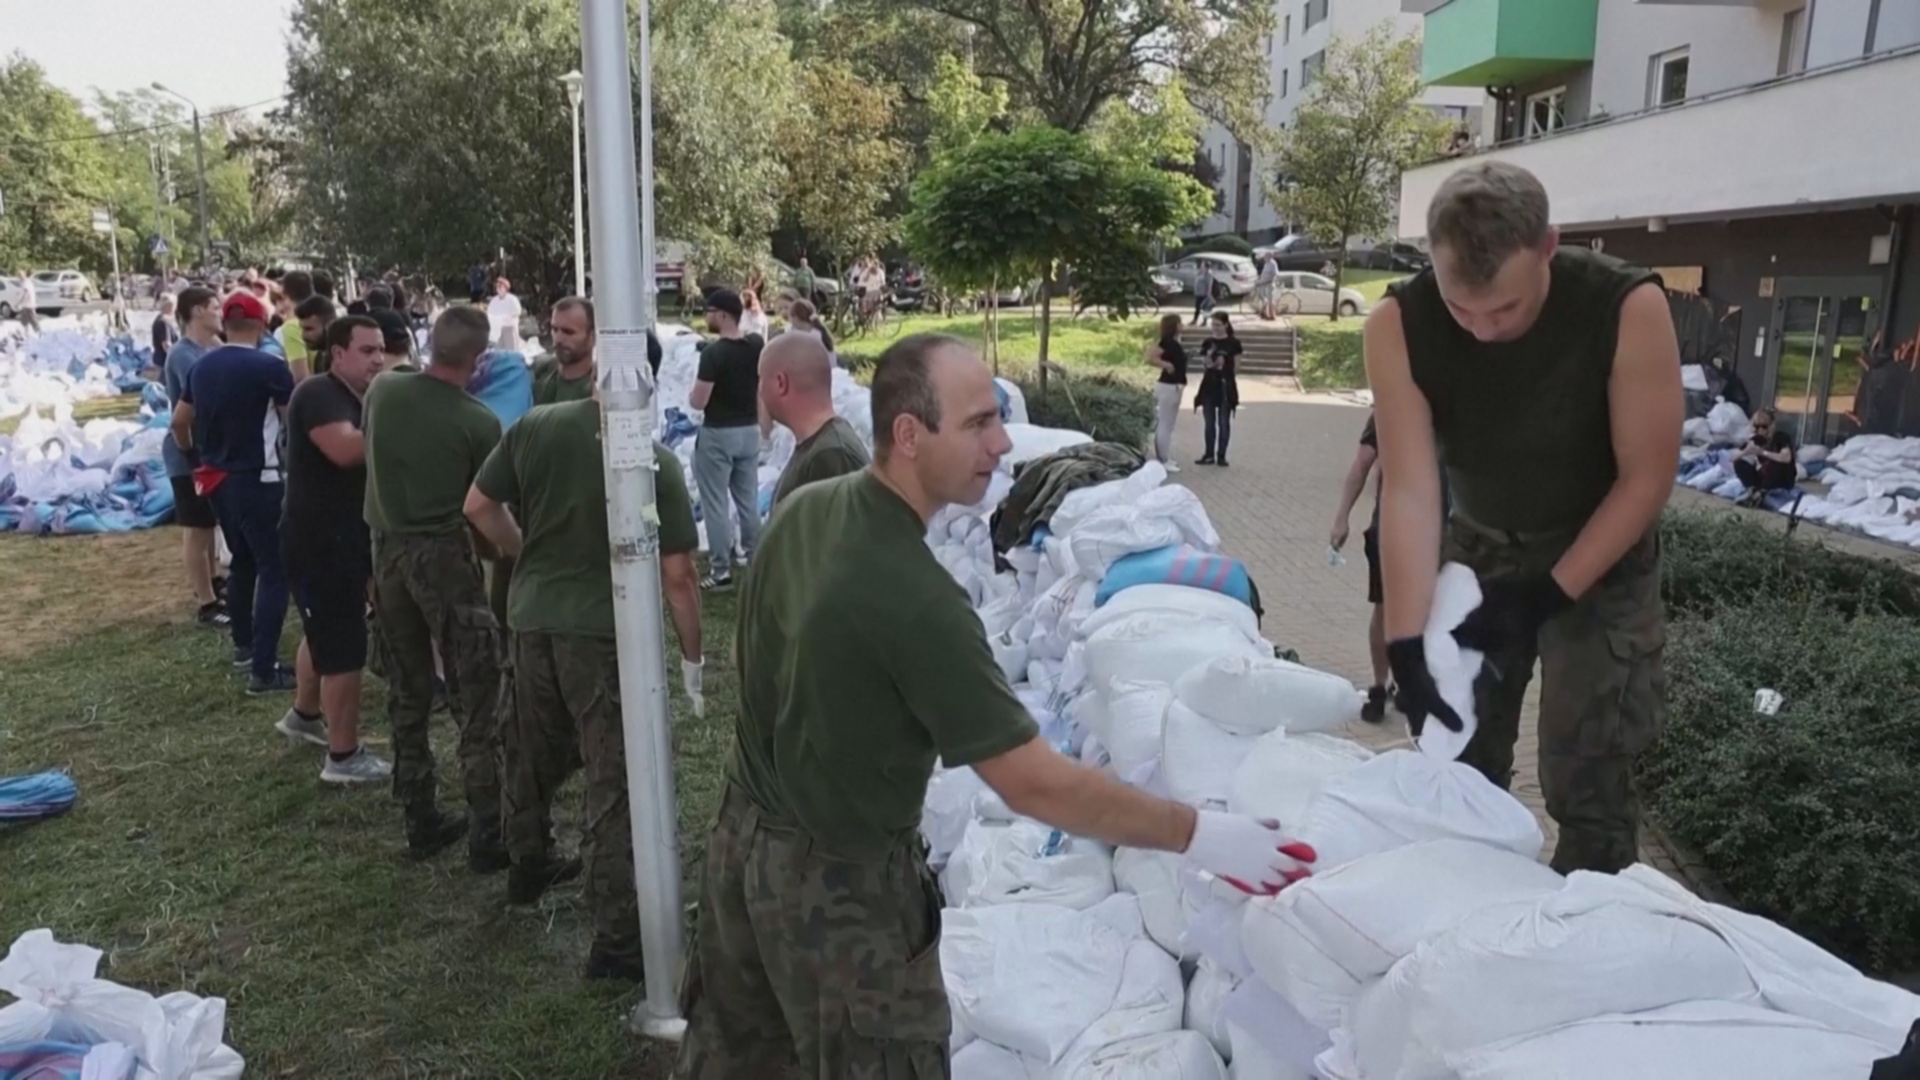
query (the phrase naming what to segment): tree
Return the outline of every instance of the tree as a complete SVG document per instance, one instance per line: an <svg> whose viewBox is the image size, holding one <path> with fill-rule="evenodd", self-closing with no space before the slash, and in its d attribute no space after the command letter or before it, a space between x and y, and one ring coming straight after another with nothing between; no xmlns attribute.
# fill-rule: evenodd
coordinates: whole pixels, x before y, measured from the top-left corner
<svg viewBox="0 0 1920 1080"><path fill-rule="evenodd" d="M938 278L960 289L979 289L997 280L1041 280L1040 383L1045 391L1051 322L1050 283L1056 268L1063 263L1124 310L1145 291L1151 295L1149 243L1205 214L1206 194L1189 178L1102 152L1086 136L1038 125L1007 134L988 133L960 150L943 155L913 185L913 208L903 224L909 246Z"/></svg>
<svg viewBox="0 0 1920 1080"><path fill-rule="evenodd" d="M785 197L787 209L805 236L808 249L823 252L839 264L852 256L879 248L891 238L894 222L884 213L890 194L902 178L905 156L902 147L889 136L892 121L888 88L872 86L859 78L847 64L818 59L807 65L802 78L802 119L785 127L778 140L786 172Z"/></svg>
<svg viewBox="0 0 1920 1080"><path fill-rule="evenodd" d="M932 155L958 150L970 144L1008 112L1008 97L1004 84L984 82L960 56L950 54L939 57L927 96L927 110L930 120L927 146Z"/></svg>
<svg viewBox="0 0 1920 1080"><path fill-rule="evenodd" d="M92 229L91 211L113 195L113 173L100 133L73 96L50 84L40 66L17 54L0 62L0 194L5 200L5 213L0 215L0 272L13 273L24 267L82 267L98 273L108 266L108 245Z"/></svg>
<svg viewBox="0 0 1920 1080"><path fill-rule="evenodd" d="M970 50L979 75L1006 83L1015 105L1068 132L1085 131L1110 101L1129 101L1177 74L1202 114L1249 138L1258 128L1270 93L1265 43L1275 26L1274 5L1267 0L1152 0L1146 3L1117 4L1104 0L888 0L893 6L934 12L972 30Z"/></svg>
<svg viewBox="0 0 1920 1080"><path fill-rule="evenodd" d="M1358 42L1332 41L1326 50L1325 63L1279 142L1278 173L1283 182L1269 182L1268 197L1286 219L1300 223L1308 234L1344 253L1350 238L1392 235L1399 178L1405 169L1439 155L1450 129L1446 121L1418 103L1423 87L1419 74L1417 38L1396 36L1384 23ZM1344 275L1344 256L1336 272L1336 287Z"/></svg>

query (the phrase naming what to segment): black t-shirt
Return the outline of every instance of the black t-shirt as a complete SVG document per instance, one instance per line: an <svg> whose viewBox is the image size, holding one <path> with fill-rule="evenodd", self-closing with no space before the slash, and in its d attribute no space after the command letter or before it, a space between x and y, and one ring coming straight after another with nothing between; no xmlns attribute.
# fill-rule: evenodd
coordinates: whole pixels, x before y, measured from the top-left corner
<svg viewBox="0 0 1920 1080"><path fill-rule="evenodd" d="M1163 338L1160 342L1162 359L1171 365L1172 371L1162 370L1157 382L1164 384L1183 385L1187 383L1188 356L1182 343L1174 338Z"/></svg>
<svg viewBox="0 0 1920 1080"><path fill-rule="evenodd" d="M1243 343L1237 338L1221 338L1207 337L1199 348L1203 361L1219 365L1206 367L1201 374L1200 387L1195 398L1195 404L1235 408L1238 403L1236 371L1237 360L1243 351Z"/></svg>
<svg viewBox="0 0 1920 1080"><path fill-rule="evenodd" d="M739 339L717 339L706 344L700 355L697 378L712 385L713 389L704 413L704 426L719 428L755 425L758 421L758 367L762 344L757 334Z"/></svg>
<svg viewBox="0 0 1920 1080"><path fill-rule="evenodd" d="M308 377L294 391L287 411L286 490L282 530L284 543L289 555L315 553L316 557L370 559L362 510L365 501L366 471L364 464L343 468L335 464L311 438L313 429L342 422L362 427L362 400L334 375Z"/></svg>
<svg viewBox="0 0 1920 1080"><path fill-rule="evenodd" d="M1776 428L1763 439L1755 437L1754 441L1764 450L1771 453L1777 453L1784 450L1791 451L1795 448L1792 436L1783 430ZM1794 459L1790 456L1785 464L1791 465Z"/></svg>

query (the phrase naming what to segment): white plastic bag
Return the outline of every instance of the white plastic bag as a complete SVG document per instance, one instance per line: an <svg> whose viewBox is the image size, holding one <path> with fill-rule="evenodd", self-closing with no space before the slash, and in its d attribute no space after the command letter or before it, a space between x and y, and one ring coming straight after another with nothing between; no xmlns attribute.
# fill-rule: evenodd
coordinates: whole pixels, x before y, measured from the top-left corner
<svg viewBox="0 0 1920 1080"><path fill-rule="evenodd" d="M1422 943L1446 931L1473 913L1498 904L1543 898L1561 888L1565 879L1546 866L1507 851L1468 841L1448 839L1425 842L1374 855L1305 879L1270 900L1249 901L1242 919L1243 945L1259 977L1322 1030L1336 1027L1355 995Z"/></svg>
<svg viewBox="0 0 1920 1080"><path fill-rule="evenodd" d="M1528 808L1468 765L1437 759L1412 750L1393 750L1382 754L1328 781L1310 805L1305 823L1296 834L1317 851L1316 872L1323 872L1365 856L1429 839L1455 838L1471 840L1504 848L1528 858L1536 858L1544 841L1538 822Z"/></svg>
<svg viewBox="0 0 1920 1080"><path fill-rule="evenodd" d="M87 1045L105 1042L119 1043L137 1052L143 1068L138 1080L237 1080L245 1070L242 1056L223 1043L226 1002L178 991L161 997L95 977L101 951L87 946L57 942L49 929L35 929L22 934L0 962L0 989L19 999L0 1011L0 1044L50 1039Z"/></svg>
<svg viewBox="0 0 1920 1080"><path fill-rule="evenodd" d="M1055 837L1056 830L1038 822L1023 820L1007 823L977 819L968 826L958 847L952 852L941 880L947 903L958 908L1020 903L1054 904L1079 911L1092 906L1115 892L1110 853L1097 841L1072 837ZM1059 846L1058 853L1046 854L1050 846Z"/></svg>
<svg viewBox="0 0 1920 1080"><path fill-rule="evenodd" d="M1452 632L1480 605L1482 597L1477 576L1472 569L1460 563L1447 563L1439 572L1424 634L1425 658L1439 695L1462 721L1462 730L1455 732L1439 721L1425 723L1417 744L1421 752L1443 761L1456 761L1477 731L1473 687L1483 665L1483 656L1478 651L1460 647Z"/></svg>
<svg viewBox="0 0 1920 1080"><path fill-rule="evenodd" d="M1198 953L1186 939L1189 922L1200 907L1203 894L1188 885L1184 857L1175 853L1144 849L1122 847L1115 850L1112 866L1116 889L1138 896L1146 932L1159 947L1183 960L1195 957Z"/></svg>
<svg viewBox="0 0 1920 1080"><path fill-rule="evenodd" d="M1175 699L1167 708L1159 772L1170 798L1193 806L1225 808L1236 771L1256 741L1256 737L1227 732Z"/></svg>
<svg viewBox="0 0 1920 1080"><path fill-rule="evenodd" d="M1232 1063L1231 1041L1224 1013L1228 998L1239 987L1240 981L1213 961L1201 958L1187 989L1183 1027L1204 1036L1223 1060Z"/></svg>
<svg viewBox="0 0 1920 1080"><path fill-rule="evenodd" d="M1229 791L1228 808L1233 812L1280 822L1284 830L1294 830L1303 826L1312 800L1329 781L1371 759L1374 752L1353 741L1327 734L1314 733L1295 735L1279 729L1254 741L1235 770Z"/></svg>
<svg viewBox="0 0 1920 1080"><path fill-rule="evenodd" d="M1360 698L1352 683L1338 676L1279 659L1232 655L1217 658L1187 671L1175 686L1176 698L1229 733L1258 736L1279 728L1295 733L1338 730L1358 714Z"/></svg>

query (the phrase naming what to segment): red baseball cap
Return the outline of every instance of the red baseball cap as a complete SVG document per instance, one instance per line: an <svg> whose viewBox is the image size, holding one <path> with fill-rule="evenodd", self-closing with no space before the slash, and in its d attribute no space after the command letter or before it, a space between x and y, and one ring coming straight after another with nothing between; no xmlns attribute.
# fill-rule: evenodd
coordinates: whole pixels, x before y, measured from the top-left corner
<svg viewBox="0 0 1920 1080"><path fill-rule="evenodd" d="M265 304L260 298L247 291L238 291L226 297L221 309L222 321L245 320L266 323L269 319L269 313Z"/></svg>

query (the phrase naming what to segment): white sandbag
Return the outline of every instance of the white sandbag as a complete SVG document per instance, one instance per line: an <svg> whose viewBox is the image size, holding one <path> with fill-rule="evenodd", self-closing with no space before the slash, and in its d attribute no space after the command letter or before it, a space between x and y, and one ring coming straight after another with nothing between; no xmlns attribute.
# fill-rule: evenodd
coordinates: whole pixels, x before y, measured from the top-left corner
<svg viewBox="0 0 1920 1080"><path fill-rule="evenodd" d="M1098 690L1120 680L1164 683L1170 687L1189 669L1220 655L1271 656L1271 647L1263 648L1237 625L1210 616L1146 610L1105 623L1085 637L1087 666L1092 686Z"/></svg>
<svg viewBox="0 0 1920 1080"><path fill-rule="evenodd" d="M1204 894L1188 884L1189 871L1182 856L1176 853L1120 846L1114 852L1112 868L1116 889L1138 896L1146 932L1161 949L1184 960L1197 956L1197 951L1187 942L1187 931L1190 920L1202 905Z"/></svg>
<svg viewBox="0 0 1920 1080"><path fill-rule="evenodd" d="M1628 1077L1667 1080L1864 1080L1877 1059L1890 1055L1885 1049L1857 1036L1833 1031L1808 1020L1748 1005L1700 1001L1626 1015L1602 1016L1459 1055L1447 1063L1459 1080L1615 1080Z"/></svg>
<svg viewBox="0 0 1920 1080"><path fill-rule="evenodd" d="M1218 1055L1231 1064L1233 1059L1230 1036L1224 1013L1228 998L1239 987L1240 981L1222 967L1202 957L1187 988L1183 1028L1203 1034Z"/></svg>
<svg viewBox="0 0 1920 1080"><path fill-rule="evenodd" d="M1130 779L1159 759L1167 707L1172 703L1172 690L1164 683L1120 681L1109 684L1106 692L1094 691L1081 700L1086 703L1078 715L1099 739L1110 757L1115 773L1124 779Z"/></svg>
<svg viewBox="0 0 1920 1080"><path fill-rule="evenodd" d="M1179 963L1152 942L1144 939L1132 942L1127 949L1120 983L1108 1010L1090 1024L1059 1059L1051 1076L1060 1077L1106 1074L1084 1071L1110 1044L1179 1030L1184 1006L1183 978Z"/></svg>
<svg viewBox="0 0 1920 1080"><path fill-rule="evenodd" d="M1008 1049L986 1041L976 1039L952 1055L950 1063L950 1080L1042 1080L1048 1073L1046 1065Z"/></svg>
<svg viewBox="0 0 1920 1080"><path fill-rule="evenodd" d="M1165 783L1170 798L1193 806L1225 808L1236 771L1258 739L1254 736L1234 734L1222 729L1176 699L1167 708L1161 751L1159 774Z"/></svg>
<svg viewBox="0 0 1920 1080"><path fill-rule="evenodd" d="M986 636L991 640L1008 632L1031 604L1023 601L1016 593L995 596L975 612L982 624Z"/></svg>
<svg viewBox="0 0 1920 1080"><path fill-rule="evenodd" d="M1329 1033L1308 1023L1282 999L1257 979L1245 981L1231 994L1222 1012L1232 1050L1230 1080L1316 1080L1315 1057L1329 1047Z"/></svg>
<svg viewBox="0 0 1920 1080"><path fill-rule="evenodd" d="M1708 411L1706 419L1715 442L1727 445L1740 445L1751 433L1749 417L1739 406L1721 399Z"/></svg>
<svg viewBox="0 0 1920 1080"><path fill-rule="evenodd" d="M1424 840L1455 838L1478 841L1536 859L1545 840L1531 811L1510 793L1494 786L1479 771L1458 762L1442 761L1413 750L1390 750L1328 781L1311 804L1297 837L1315 847L1317 874L1362 857Z"/></svg>
<svg viewBox="0 0 1920 1080"><path fill-rule="evenodd" d="M1082 638L1089 637L1107 625L1140 613L1160 613L1207 618L1227 623L1239 629L1249 641L1260 642L1258 619L1248 605L1235 598L1209 590L1170 584L1151 584L1131 587L1118 593L1085 618L1080 627ZM1270 648L1265 655L1273 655Z"/></svg>
<svg viewBox="0 0 1920 1080"><path fill-rule="evenodd" d="M1456 761L1477 731L1473 689L1484 662L1479 651L1460 647L1452 632L1481 604L1482 594L1475 571L1461 563L1449 563L1440 568L1423 637L1427 665L1440 697L1451 707L1462 722L1462 729L1457 732L1438 722L1427 722L1416 742L1421 752L1443 761Z"/></svg>
<svg viewBox="0 0 1920 1080"><path fill-rule="evenodd" d="M1015 643L1002 638L989 639L990 651L1003 676L1010 686L1030 681L1030 669L1033 662L1030 646L1024 642Z"/></svg>
<svg viewBox="0 0 1920 1080"><path fill-rule="evenodd" d="M1005 402L1002 409L1004 422L1024 424L1030 422L1023 390L1013 381L997 376L994 381Z"/></svg>
<svg viewBox="0 0 1920 1080"><path fill-rule="evenodd" d="M1066 531L1077 565L1092 577L1103 577L1113 562L1127 555L1185 543L1207 551L1218 551L1220 539L1197 495L1183 486L1173 485L1154 488L1132 500L1109 504L1092 511Z"/></svg>
<svg viewBox="0 0 1920 1080"><path fill-rule="evenodd" d="M1696 1000L1756 1003L1760 991L1736 952L1712 930L1688 920L1652 910L1611 890L1589 890L1582 879L1601 876L1581 873L1547 899L1495 905L1468 916L1445 933L1419 946L1355 999L1346 1023L1361 1076L1374 1080L1446 1080L1452 1075L1444 1063L1454 1056L1513 1038L1612 1013L1631 1013Z"/></svg>
<svg viewBox="0 0 1920 1080"><path fill-rule="evenodd" d="M1174 1031L1110 1044L1084 1059L1069 1062L1051 1072L1049 1080L1227 1080L1227 1070L1205 1039L1194 1032Z"/></svg>
<svg viewBox="0 0 1920 1080"><path fill-rule="evenodd" d="M1002 469L1010 469L1025 462L1075 446L1093 442L1091 436L1076 430L1050 428L1024 423L1008 423L1003 426L1011 442L1011 447L1001 460Z"/></svg>
<svg viewBox="0 0 1920 1080"><path fill-rule="evenodd" d="M976 796L987 789L984 781L970 768L939 769L929 780L920 826L921 834L928 844L928 863L937 869L945 865L951 853L959 844L973 818L972 809Z"/></svg>
<svg viewBox="0 0 1920 1080"><path fill-rule="evenodd" d="M1149 461L1127 477L1076 489L1067 493L1046 523L1054 534L1071 534L1088 515L1107 505L1131 503L1165 483L1168 474L1160 462Z"/></svg>
<svg viewBox="0 0 1920 1080"><path fill-rule="evenodd" d="M948 904L960 908L1019 903L1054 904L1079 911L1092 906L1115 892L1109 851L1095 840L1057 835L1057 831L1039 822L1024 820L1006 823L978 819L971 823L950 857L942 877L942 888Z"/></svg>
<svg viewBox="0 0 1920 1080"><path fill-rule="evenodd" d="M1055 1061L1116 999L1129 944L1144 937L1137 899L1121 894L1083 912L1048 904L1017 904L944 911L940 958L951 1009L980 1039L1049 1062Z"/></svg>
<svg viewBox="0 0 1920 1080"><path fill-rule="evenodd" d="M1244 735L1261 735L1280 727L1291 732L1334 731L1358 715L1361 699L1353 684L1338 676L1272 657L1223 656L1189 670L1174 687L1179 700L1226 731Z"/></svg>
<svg viewBox="0 0 1920 1080"><path fill-rule="evenodd" d="M1292 734L1280 729L1255 740L1235 770L1229 790L1228 809L1233 812L1280 822L1284 829L1293 830L1303 826L1313 799L1329 781L1375 756L1371 750L1351 740L1323 733Z"/></svg>
<svg viewBox="0 0 1920 1080"><path fill-rule="evenodd" d="M977 1041L978 1037L967 1027L962 1019L956 1015L952 1017L949 1044L949 1052L950 1056L958 1053L965 1047Z"/></svg>
<svg viewBox="0 0 1920 1080"><path fill-rule="evenodd" d="M1325 1030L1336 1027L1356 994L1427 940L1437 937L1473 913L1498 904L1542 899L1561 888L1565 879L1546 866L1512 852L1469 841L1450 839L1424 842L1373 855L1305 879L1272 898L1249 901L1242 918L1242 942L1256 973L1310 1022Z"/></svg>

